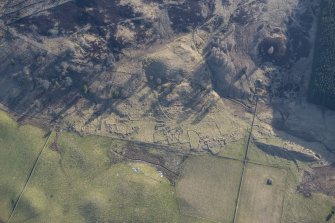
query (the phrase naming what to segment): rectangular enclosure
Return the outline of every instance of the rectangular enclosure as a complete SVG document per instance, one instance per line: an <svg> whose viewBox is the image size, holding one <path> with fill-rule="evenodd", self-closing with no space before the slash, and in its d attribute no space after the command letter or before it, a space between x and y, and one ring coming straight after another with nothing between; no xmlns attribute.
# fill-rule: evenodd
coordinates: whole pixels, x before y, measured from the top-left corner
<svg viewBox="0 0 335 223"><path fill-rule="evenodd" d="M248 163L246 167L243 184L240 196L240 201L236 223L280 223L282 214L284 194L285 196L286 171L283 169L253 164Z"/></svg>

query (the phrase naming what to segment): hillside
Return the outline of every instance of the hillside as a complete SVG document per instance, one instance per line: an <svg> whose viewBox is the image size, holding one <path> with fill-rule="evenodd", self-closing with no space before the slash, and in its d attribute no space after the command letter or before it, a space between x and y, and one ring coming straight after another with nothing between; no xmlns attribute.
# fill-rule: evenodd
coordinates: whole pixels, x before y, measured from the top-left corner
<svg viewBox="0 0 335 223"><path fill-rule="evenodd" d="M0 117L0 194L0 223L33 222L114 222L155 222L206 223L210 222L265 223L321 222L334 220L335 162L335 98L334 91L335 3L331 0L6 0L0 0Z"/></svg>

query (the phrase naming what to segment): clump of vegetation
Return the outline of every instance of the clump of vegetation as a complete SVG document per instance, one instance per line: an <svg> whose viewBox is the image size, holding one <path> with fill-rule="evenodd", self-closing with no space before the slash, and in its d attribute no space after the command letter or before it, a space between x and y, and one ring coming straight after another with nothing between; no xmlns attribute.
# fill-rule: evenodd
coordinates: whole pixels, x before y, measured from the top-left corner
<svg viewBox="0 0 335 223"><path fill-rule="evenodd" d="M330 213L326 218L326 221L330 221L335 213L335 206L333 207L332 208L332 209Z"/></svg>
<svg viewBox="0 0 335 223"><path fill-rule="evenodd" d="M84 95L85 93L85 95L89 92L89 88L88 88L87 84L84 84L82 87L82 91Z"/></svg>
<svg viewBox="0 0 335 223"><path fill-rule="evenodd" d="M335 2L332 0L327 0L322 3L321 7L321 11L319 21L319 28L316 41L315 55L314 56L313 73L310 85L309 94L309 100L314 103L328 107L335 110Z"/></svg>

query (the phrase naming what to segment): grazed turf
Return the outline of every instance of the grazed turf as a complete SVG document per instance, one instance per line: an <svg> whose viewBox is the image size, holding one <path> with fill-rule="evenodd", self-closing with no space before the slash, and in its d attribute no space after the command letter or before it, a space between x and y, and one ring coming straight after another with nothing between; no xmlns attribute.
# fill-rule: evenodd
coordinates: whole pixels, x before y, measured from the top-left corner
<svg viewBox="0 0 335 223"><path fill-rule="evenodd" d="M181 215L179 211L174 189L166 178L161 176L159 172L153 167L144 163L125 162L115 163L116 154L110 151L124 146L122 142L107 138L90 136L82 137L67 132L63 132L59 135L56 148L52 143L56 137L55 132L51 135L50 139L38 162L27 187L11 219L12 223L21 222L42 223L49 222L58 223L69 222L73 223L80 222L143 222L147 223L154 222L178 222L182 223L192 222L205 223L209 221ZM1 111L0 116L0 138L1 142L0 153L0 220L5 222L10 214L13 203L21 191L28 174L36 158L46 139L43 131L31 126L19 126L9 117Z"/></svg>
<svg viewBox="0 0 335 223"><path fill-rule="evenodd" d="M177 185L177 193L181 210L185 214L193 216L197 216L221 222L231 222L233 218L235 204L237 196L239 181L242 169L242 163L238 161L216 158L209 156L198 156L190 158L184 163L183 174Z"/></svg>
<svg viewBox="0 0 335 223"><path fill-rule="evenodd" d="M117 155L111 151L124 146L122 142L108 138L91 136L83 137L63 131L59 136L57 149L51 145L56 136L52 134L51 139L40 158L26 190L15 211L11 222L43 223L48 222L148 222L207 223L213 221L228 222L232 220L242 162L209 156L190 157L185 162L181 178L177 184L177 191L181 213L179 209L175 191L166 178L160 176L156 169L144 163L123 162L115 163ZM249 161L262 164L280 166L287 169L287 183L283 185L282 175L267 166L257 166L256 171L247 169L243 188L241 197L240 218L253 222L264 222L257 214L253 215L248 212L258 213L269 208L274 212L280 212L276 201L280 198L284 189L284 199L282 213L282 223L305 222L320 222L324 220L335 200L322 194L314 194L309 199L296 192L296 188L299 183L299 173L295 163L290 160L271 156L251 145ZM46 141L45 132L32 126L19 126L9 117L4 113L0 111L0 221L6 221L11 211L13 204L22 190L28 174L40 150ZM264 184L264 179L269 176L274 178L274 191L266 192L267 188ZM239 158L238 152L233 156ZM255 204L251 209L250 203ZM299 163L300 167L306 164Z"/></svg>
<svg viewBox="0 0 335 223"><path fill-rule="evenodd" d="M241 197L238 214L236 222L241 223L247 222L252 223L280 223L282 214L282 208L285 195L286 181L286 172L284 169L280 169L258 165L252 164L247 164L241 193ZM267 185L267 180L270 179L273 181L273 185Z"/></svg>
<svg viewBox="0 0 335 223"><path fill-rule="evenodd" d="M0 220L7 220L14 204L23 188L29 173L38 153L42 147L46 139L42 130L31 126L20 126L5 113L0 110L0 185ZM28 208L25 212L31 212Z"/></svg>

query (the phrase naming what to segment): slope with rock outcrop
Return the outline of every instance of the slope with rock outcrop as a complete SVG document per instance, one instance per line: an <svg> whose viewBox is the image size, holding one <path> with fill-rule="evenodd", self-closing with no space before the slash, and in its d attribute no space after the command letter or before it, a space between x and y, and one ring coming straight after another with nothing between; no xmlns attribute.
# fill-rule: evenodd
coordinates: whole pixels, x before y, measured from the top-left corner
<svg viewBox="0 0 335 223"><path fill-rule="evenodd" d="M318 16L320 12L320 1L286 0L264 0L260 1L244 0L203 0L153 1L149 0L35 1L15 1L0 2L0 88L0 103L14 114L21 123L25 121L64 129L84 135L98 135L180 151L187 154L209 153L217 156L231 152L238 157L245 137L249 134L256 98L259 99L255 129L251 136L258 149L269 156L295 162L299 169L299 162L320 166L330 165L334 160L335 124L335 112L305 103L311 73ZM137 151L131 151L137 157L145 156Z"/></svg>

